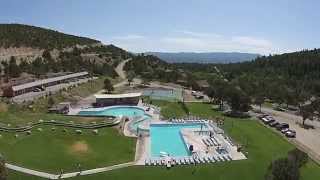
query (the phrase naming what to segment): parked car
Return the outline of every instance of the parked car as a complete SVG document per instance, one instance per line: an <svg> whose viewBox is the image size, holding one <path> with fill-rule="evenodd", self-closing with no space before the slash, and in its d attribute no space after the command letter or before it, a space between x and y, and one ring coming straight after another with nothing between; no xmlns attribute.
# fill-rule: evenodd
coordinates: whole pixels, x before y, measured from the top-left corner
<svg viewBox="0 0 320 180"><path fill-rule="evenodd" d="M257 116L258 118L262 120L262 118L263 118L269 115L265 114L261 114Z"/></svg>
<svg viewBox="0 0 320 180"><path fill-rule="evenodd" d="M265 118L262 118L262 122L266 124L270 121L267 117L263 117Z"/></svg>
<svg viewBox="0 0 320 180"><path fill-rule="evenodd" d="M280 131L283 129L289 128L289 124L285 123L280 123L280 124L276 126L276 129Z"/></svg>
<svg viewBox="0 0 320 180"><path fill-rule="evenodd" d="M275 127L280 124L279 122L275 121L271 123L269 123L270 128L271 127Z"/></svg>
<svg viewBox="0 0 320 180"><path fill-rule="evenodd" d="M271 119L266 123L269 125L274 122L276 122L276 120L272 119Z"/></svg>
<svg viewBox="0 0 320 180"><path fill-rule="evenodd" d="M281 130L281 133L285 134L286 132L290 130L289 128L285 128Z"/></svg>
<svg viewBox="0 0 320 180"><path fill-rule="evenodd" d="M286 137L295 138L296 136L296 131L292 130L289 130L285 133Z"/></svg>

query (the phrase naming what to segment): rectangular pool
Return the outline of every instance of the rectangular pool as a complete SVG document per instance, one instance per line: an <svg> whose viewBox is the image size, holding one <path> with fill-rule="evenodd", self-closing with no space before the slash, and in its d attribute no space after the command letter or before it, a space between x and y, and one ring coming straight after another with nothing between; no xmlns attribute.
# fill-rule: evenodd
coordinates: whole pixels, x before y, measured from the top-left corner
<svg viewBox="0 0 320 180"><path fill-rule="evenodd" d="M190 153L187 146L184 141L180 131L185 128L206 128L206 125L205 125L201 123L189 123L185 124L151 124L150 127L151 152L151 157L158 157L162 154L159 152L165 152L169 154L171 156L188 156L191 154Z"/></svg>

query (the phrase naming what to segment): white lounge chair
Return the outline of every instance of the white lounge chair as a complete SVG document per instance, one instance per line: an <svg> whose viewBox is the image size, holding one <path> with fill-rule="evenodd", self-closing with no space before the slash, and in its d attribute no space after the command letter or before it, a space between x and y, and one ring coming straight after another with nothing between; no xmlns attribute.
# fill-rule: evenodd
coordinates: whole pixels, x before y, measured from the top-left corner
<svg viewBox="0 0 320 180"><path fill-rule="evenodd" d="M184 165L186 164L185 158L181 158L180 161L181 159L181 164Z"/></svg>
<svg viewBox="0 0 320 180"><path fill-rule="evenodd" d="M213 164L215 161L216 160L212 157L208 157Z"/></svg>
<svg viewBox="0 0 320 180"><path fill-rule="evenodd" d="M214 158L216 162L220 162L221 161L219 157L218 159L218 156L213 156L213 158Z"/></svg>
<svg viewBox="0 0 320 180"><path fill-rule="evenodd" d="M154 159L151 160L152 164L152 165L156 166L156 160Z"/></svg>
<svg viewBox="0 0 320 180"><path fill-rule="evenodd" d="M178 165L179 165L183 164L181 163L181 159L179 158L176 159Z"/></svg>

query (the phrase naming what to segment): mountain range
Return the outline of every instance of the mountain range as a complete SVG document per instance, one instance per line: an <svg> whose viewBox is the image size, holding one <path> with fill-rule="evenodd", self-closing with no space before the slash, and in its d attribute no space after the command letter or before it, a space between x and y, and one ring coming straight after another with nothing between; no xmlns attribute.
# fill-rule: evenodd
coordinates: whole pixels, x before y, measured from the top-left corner
<svg viewBox="0 0 320 180"><path fill-rule="evenodd" d="M166 61L170 63L232 63L236 62L251 61L261 55L258 54L251 53L229 52L206 52L202 53L190 52L176 52L178 53L170 52L146 52L145 54L157 56L157 57Z"/></svg>

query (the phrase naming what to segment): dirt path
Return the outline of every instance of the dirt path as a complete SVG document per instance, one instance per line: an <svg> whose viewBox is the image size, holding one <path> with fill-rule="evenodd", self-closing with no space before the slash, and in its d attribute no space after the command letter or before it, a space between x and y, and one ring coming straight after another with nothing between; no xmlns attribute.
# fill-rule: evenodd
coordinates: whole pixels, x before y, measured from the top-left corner
<svg viewBox="0 0 320 180"><path fill-rule="evenodd" d="M131 60L131 58L127 59L121 62L115 69L115 70L119 76L120 77L123 79L126 79L126 74L123 68L124 68L124 66L127 62Z"/></svg>

